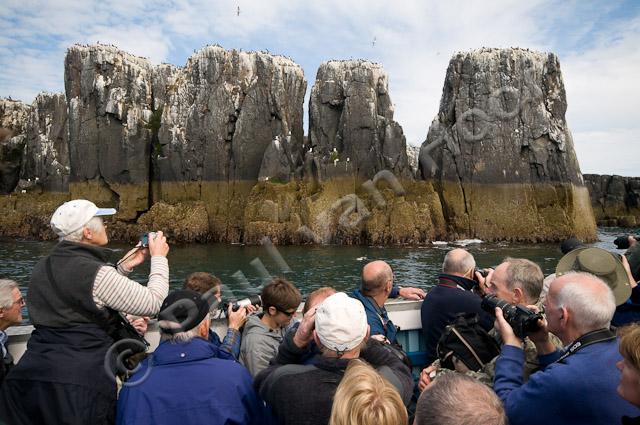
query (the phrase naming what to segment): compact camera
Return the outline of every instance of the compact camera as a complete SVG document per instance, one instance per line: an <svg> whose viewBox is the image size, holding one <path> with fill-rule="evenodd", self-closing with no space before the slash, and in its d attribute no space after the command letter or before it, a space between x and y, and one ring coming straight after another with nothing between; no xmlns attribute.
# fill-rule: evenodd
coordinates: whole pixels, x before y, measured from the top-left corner
<svg viewBox="0 0 640 425"><path fill-rule="evenodd" d="M156 233L154 232L144 233L140 238L141 246L144 247L148 247L149 238L151 238L155 239L156 235Z"/></svg>

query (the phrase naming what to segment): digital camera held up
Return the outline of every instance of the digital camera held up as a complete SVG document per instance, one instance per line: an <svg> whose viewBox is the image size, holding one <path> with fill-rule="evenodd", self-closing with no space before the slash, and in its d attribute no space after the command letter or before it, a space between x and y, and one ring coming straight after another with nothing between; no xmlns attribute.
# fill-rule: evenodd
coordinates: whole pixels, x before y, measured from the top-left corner
<svg viewBox="0 0 640 425"><path fill-rule="evenodd" d="M145 248L148 247L149 239L150 238L155 239L156 235L156 233L154 232L144 233L140 238L141 246Z"/></svg>
<svg viewBox="0 0 640 425"><path fill-rule="evenodd" d="M613 243L616 245L617 249L628 249L630 245L629 243L628 236L620 236L615 239ZM640 235L636 235L638 236L632 236L636 241L640 241Z"/></svg>
<svg viewBox="0 0 640 425"><path fill-rule="evenodd" d="M483 299L481 305L482 309L492 314L496 313L494 308L499 307L502 311L505 319L513 329L515 334L520 338L523 338L529 334L539 329L539 320L543 318L542 313L537 313L521 305L513 305L493 295L486 295Z"/></svg>

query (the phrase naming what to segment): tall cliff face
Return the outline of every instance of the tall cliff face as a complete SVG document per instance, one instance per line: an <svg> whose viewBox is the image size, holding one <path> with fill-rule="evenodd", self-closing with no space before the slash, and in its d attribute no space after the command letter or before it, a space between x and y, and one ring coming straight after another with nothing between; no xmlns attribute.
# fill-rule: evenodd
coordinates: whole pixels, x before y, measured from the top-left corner
<svg viewBox="0 0 640 425"><path fill-rule="evenodd" d="M406 142L401 126L393 120L394 107L389 95L388 82L388 75L380 65L362 60L332 61L322 63L317 71L316 80L312 88L309 103L309 138L310 146L306 147L308 157L314 158L322 178L338 175L352 175L356 173L365 179L373 177L377 172L386 169L392 172L398 177L411 177L406 151ZM336 159L341 166L334 165Z"/></svg>
<svg viewBox="0 0 640 425"><path fill-rule="evenodd" d="M0 99L0 194L7 194L12 192L18 183L23 155L25 140L24 132L30 110L29 106L21 102L8 99Z"/></svg>
<svg viewBox="0 0 640 425"><path fill-rule="evenodd" d="M289 135L290 150L299 158L303 137L303 118L302 103L306 89L306 83L302 69L289 59L264 53L228 51L218 46L207 46L191 56L183 68L160 66L154 75L156 109L162 105L162 119L157 140L162 149L158 163L158 179L162 181L200 181L257 180L265 152L276 136L285 143Z"/></svg>
<svg viewBox="0 0 640 425"><path fill-rule="evenodd" d="M19 188L28 188L36 186L47 192L67 192L70 171L69 160L68 125L67 102L63 93L56 94L40 93L32 105L25 129L26 142L23 161L20 174Z"/></svg>
<svg viewBox="0 0 640 425"><path fill-rule="evenodd" d="M615 175L603 175L585 174L584 178L591 196L592 207L599 224L607 226L614 226L631 227L640 226L640 177L623 177Z"/></svg>
<svg viewBox="0 0 640 425"><path fill-rule="evenodd" d="M260 177L288 181L302 164L301 149L303 138L303 100L307 86L302 69L289 59L264 53L228 51L218 46L207 46L191 56L183 68L159 66L154 73L155 111L161 110L161 123L157 136L154 175L154 200L173 202L181 200L200 200L206 203L214 240L241 241L243 213L250 190ZM273 147L276 139L278 148Z"/></svg>
<svg viewBox="0 0 640 425"><path fill-rule="evenodd" d="M70 188L73 197L91 196L106 204L118 206L121 219L134 220L140 211L148 210L148 187L151 139L151 132L148 124L152 115L152 68L147 60L128 54L114 47L102 45L90 46L74 45L69 49L65 58L65 88L69 109L69 156L71 169Z"/></svg>
<svg viewBox="0 0 640 425"><path fill-rule="evenodd" d="M467 53L459 53L452 58L448 67L438 116L432 123L426 140L421 148L419 160L422 177L436 181L451 232L490 239L556 239L575 234L587 239L595 237L595 224L573 146L572 138L565 119L567 101L557 56L520 49L483 49Z"/></svg>

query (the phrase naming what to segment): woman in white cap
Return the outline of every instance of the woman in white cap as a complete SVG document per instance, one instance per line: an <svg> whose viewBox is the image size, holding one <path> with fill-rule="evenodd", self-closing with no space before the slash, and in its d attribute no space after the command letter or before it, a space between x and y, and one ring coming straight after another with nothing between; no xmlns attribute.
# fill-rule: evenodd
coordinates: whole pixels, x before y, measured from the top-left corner
<svg viewBox="0 0 640 425"><path fill-rule="evenodd" d="M65 203L55 211L51 219L51 227L60 238L50 255L39 261L32 272L28 293L27 306L34 329L24 355L7 377L0 393L0 419L12 424L58 423L73 424L107 424L115 421L116 383L105 367L105 360L114 340L107 332L106 322L118 311L141 316L156 315L168 291L168 263L166 257L169 247L161 231L148 240L148 248L139 245L133 249L115 266L107 263L112 250L104 248L108 239L102 217L115 214L115 209L101 209L88 200L74 200ZM132 269L143 262L148 254L152 256L149 281L146 287L126 277Z"/></svg>

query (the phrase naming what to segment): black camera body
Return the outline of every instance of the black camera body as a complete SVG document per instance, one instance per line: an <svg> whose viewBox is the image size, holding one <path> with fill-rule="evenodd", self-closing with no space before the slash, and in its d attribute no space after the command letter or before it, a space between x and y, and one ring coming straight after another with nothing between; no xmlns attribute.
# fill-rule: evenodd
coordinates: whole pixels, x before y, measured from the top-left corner
<svg viewBox="0 0 640 425"><path fill-rule="evenodd" d="M253 295L246 298L239 300L234 300L226 302L222 305L222 311L226 313L230 306L234 312L239 310L241 308L249 305L253 305L257 307L261 306L262 303L260 295Z"/></svg>
<svg viewBox="0 0 640 425"><path fill-rule="evenodd" d="M483 299L481 305L482 309L492 314L496 313L494 308L498 307L502 310L505 320L509 323L518 337L523 338L530 333L539 329L539 325L538 321L543 318L542 313L537 313L521 305L513 305L493 295L486 295Z"/></svg>
<svg viewBox="0 0 640 425"><path fill-rule="evenodd" d="M620 236L615 239L613 243L616 245L617 249L628 249L630 245L629 243L628 236ZM632 236L636 241L640 241L640 236Z"/></svg>
<svg viewBox="0 0 640 425"><path fill-rule="evenodd" d="M149 238L155 238L156 234L155 232L144 233L140 238L141 246L144 247L148 247Z"/></svg>

